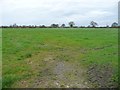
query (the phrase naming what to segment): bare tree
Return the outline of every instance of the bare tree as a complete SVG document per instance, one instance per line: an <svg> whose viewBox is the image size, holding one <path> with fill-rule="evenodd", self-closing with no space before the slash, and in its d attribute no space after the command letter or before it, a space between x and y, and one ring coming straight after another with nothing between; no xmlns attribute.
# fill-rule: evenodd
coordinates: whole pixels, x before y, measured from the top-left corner
<svg viewBox="0 0 120 90"><path fill-rule="evenodd" d="M98 25L96 22L92 21L91 20L90 25L93 27L99 26Z"/></svg>

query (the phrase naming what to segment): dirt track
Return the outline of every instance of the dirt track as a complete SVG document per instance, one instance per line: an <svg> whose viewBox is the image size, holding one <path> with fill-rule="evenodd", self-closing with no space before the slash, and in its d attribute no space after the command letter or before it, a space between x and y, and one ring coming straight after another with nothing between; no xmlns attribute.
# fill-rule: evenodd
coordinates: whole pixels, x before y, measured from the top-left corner
<svg viewBox="0 0 120 90"><path fill-rule="evenodd" d="M41 71L39 72L40 74L36 79L32 87L33 87L37 88L35 87L41 88L39 87L46 88L44 87L51 88L88 88L90 86L85 78L86 76L85 77L85 72L86 70L81 67L81 69L79 65L72 64L68 62L64 61L56 60L54 60L50 57L46 58L45 57L46 68L45 68Z"/></svg>

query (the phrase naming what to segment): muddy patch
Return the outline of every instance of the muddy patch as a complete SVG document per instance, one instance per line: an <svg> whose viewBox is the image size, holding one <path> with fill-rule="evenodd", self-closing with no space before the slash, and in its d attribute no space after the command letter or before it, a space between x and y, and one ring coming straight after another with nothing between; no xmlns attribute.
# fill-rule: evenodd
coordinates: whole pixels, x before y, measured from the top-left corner
<svg viewBox="0 0 120 90"><path fill-rule="evenodd" d="M64 62L60 62L56 63L56 65L53 71L53 73L55 73L57 75L59 79L64 79L64 73L69 72L71 72L73 68L73 67L68 64Z"/></svg>
<svg viewBox="0 0 120 90"><path fill-rule="evenodd" d="M94 87L107 88L116 88L117 86L117 84L115 82L111 81L111 79L113 75L114 72L112 66L111 68L110 64L105 65L101 65L93 64L94 65L90 66L87 72L88 76L88 80L92 83Z"/></svg>
<svg viewBox="0 0 120 90"><path fill-rule="evenodd" d="M87 82L85 75L86 71L85 73L86 70L78 64L76 63L72 63L65 61L55 59L49 56L48 57L44 59L45 65L44 69L40 70L39 73L36 78L31 87L38 88L86 88L90 87L89 82Z"/></svg>

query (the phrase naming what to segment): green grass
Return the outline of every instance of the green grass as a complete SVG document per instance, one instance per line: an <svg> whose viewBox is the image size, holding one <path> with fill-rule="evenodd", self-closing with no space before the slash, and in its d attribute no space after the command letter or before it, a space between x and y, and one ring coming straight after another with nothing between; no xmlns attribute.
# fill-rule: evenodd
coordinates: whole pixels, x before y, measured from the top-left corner
<svg viewBox="0 0 120 90"><path fill-rule="evenodd" d="M25 80L34 77L37 72L34 68L30 67L26 62L27 62L27 58L30 58L36 55L36 54L40 54L41 55L41 59L40 60L44 57L45 54L52 53L59 55L59 59L66 60L66 61L82 63L83 66L87 67L95 63L99 65L106 64L110 64L117 73L118 65L118 29L102 28L98 28L92 29L94 28L74 29L69 29L71 28L65 29L61 28L56 29L50 28L43 29L37 28L21 28L23 29L17 28L6 28L8 29L3 29L2 34L3 45L2 49L3 53L3 87L14 87L14 84L19 82L21 80ZM36 64L41 61L34 60L34 64ZM33 70L33 72L30 71Z"/></svg>

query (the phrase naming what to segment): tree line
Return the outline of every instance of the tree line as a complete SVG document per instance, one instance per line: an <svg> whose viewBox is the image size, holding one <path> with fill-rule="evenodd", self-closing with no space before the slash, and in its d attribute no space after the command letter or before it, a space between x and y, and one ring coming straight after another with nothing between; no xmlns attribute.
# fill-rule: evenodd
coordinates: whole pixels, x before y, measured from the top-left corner
<svg viewBox="0 0 120 90"><path fill-rule="evenodd" d="M113 22L111 26L107 25L103 27L99 27L98 23L94 21L92 21L91 20L90 25L86 26L76 26L74 21L71 21L67 24L70 26L66 26L65 24L60 25L58 24L51 24L50 26L40 25L39 26L35 25L27 25L29 26L25 25L21 25L21 26L16 24L16 23L12 25L8 26L0 26L0 28L98 28L96 27L101 28L116 28L120 27L118 24L119 23L114 22L114 24Z"/></svg>

